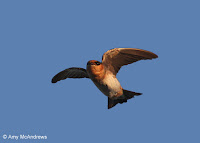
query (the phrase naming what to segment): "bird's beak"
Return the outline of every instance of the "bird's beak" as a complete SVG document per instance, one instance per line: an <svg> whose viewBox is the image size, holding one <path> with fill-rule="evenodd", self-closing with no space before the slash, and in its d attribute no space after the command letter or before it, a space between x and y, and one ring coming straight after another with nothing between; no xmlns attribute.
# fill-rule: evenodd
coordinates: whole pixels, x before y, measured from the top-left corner
<svg viewBox="0 0 200 143"><path fill-rule="evenodd" d="M88 62L87 65L94 65L94 63Z"/></svg>
<svg viewBox="0 0 200 143"><path fill-rule="evenodd" d="M88 65L90 65L89 61L87 64Z"/></svg>

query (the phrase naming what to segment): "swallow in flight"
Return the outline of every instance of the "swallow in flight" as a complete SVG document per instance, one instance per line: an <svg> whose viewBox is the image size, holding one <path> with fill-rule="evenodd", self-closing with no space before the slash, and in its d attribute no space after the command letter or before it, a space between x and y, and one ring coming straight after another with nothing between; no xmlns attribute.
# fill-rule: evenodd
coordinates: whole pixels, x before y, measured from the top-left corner
<svg viewBox="0 0 200 143"><path fill-rule="evenodd" d="M140 60L144 60L157 58L158 56L152 52L140 49L132 48L116 48L109 50L103 54L102 58L102 62L97 61L95 60L91 60L87 62L87 69L74 67L66 69L60 72L52 78L52 83L56 83L58 81L63 80L67 78L90 78L100 91L108 97L108 109L113 108L116 104L120 103L121 104L134 97L135 96L141 95L143 93L139 93L126 90L122 88L117 78L116 79L116 75L120 69L123 65L127 65Z"/></svg>

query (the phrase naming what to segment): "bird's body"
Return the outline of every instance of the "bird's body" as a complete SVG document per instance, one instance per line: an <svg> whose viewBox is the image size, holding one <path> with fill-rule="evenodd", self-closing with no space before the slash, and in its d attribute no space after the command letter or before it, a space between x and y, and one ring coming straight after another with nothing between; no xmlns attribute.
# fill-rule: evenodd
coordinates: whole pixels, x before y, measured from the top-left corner
<svg viewBox="0 0 200 143"><path fill-rule="evenodd" d="M123 93L122 88L118 80L115 75L114 76L111 72L108 71L104 74L103 78L96 78L96 73L94 73L88 72L90 78L102 93L112 99L116 98L117 97L122 95ZM88 71L89 71L88 67L87 70Z"/></svg>
<svg viewBox="0 0 200 143"><path fill-rule="evenodd" d="M125 65L141 60L157 58L157 57L158 56L151 52L139 49L131 48L116 48L108 51L103 55L102 62L96 61L97 60L92 60L88 61L86 70L82 68L70 68L63 71L59 73L52 79L52 83L56 83L57 81L62 80L68 78L90 78L97 87L102 93L108 97L108 109L109 109L115 106L116 104L121 103L127 102L128 99L132 98L136 95L141 95L141 93L138 93L126 90L121 87L120 83L116 77L117 72L118 72L121 67L121 66Z"/></svg>

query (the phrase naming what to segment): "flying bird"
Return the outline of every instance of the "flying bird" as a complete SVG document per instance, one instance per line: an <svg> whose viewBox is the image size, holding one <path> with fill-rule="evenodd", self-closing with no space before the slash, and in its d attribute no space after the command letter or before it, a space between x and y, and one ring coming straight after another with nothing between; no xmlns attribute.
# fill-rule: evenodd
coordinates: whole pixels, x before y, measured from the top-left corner
<svg viewBox="0 0 200 143"><path fill-rule="evenodd" d="M109 109L113 107L119 103L121 104L134 97L135 96L141 95L143 93L139 93L126 90L121 87L120 83L116 77L117 74L120 69L123 65L127 65L135 62L141 60L153 59L158 57L157 55L149 51L133 48L115 48L110 50L109 50L103 54L102 58L102 62L97 61L95 60L91 60L87 62L87 67L85 68L87 69L74 67L66 69L62 71L55 75L52 79L52 83L55 83L61 80L63 80L67 78L90 78L97 87L102 93L108 97L108 109Z"/></svg>

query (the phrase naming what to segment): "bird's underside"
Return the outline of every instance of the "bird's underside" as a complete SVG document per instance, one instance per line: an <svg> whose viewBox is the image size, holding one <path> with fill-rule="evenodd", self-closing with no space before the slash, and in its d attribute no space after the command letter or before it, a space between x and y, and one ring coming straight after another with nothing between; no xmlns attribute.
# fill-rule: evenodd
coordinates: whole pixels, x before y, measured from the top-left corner
<svg viewBox="0 0 200 143"><path fill-rule="evenodd" d="M90 78L100 90L101 91L107 96L108 96L108 109L112 108L113 107L119 103L121 104L134 97L135 96L141 95L141 93L134 92L126 90L121 88L121 91L118 97L114 98L110 97L103 88L97 86L98 83L101 84L103 83L103 86L108 86L113 79L109 77L105 81L106 74L111 72L112 76L112 77L116 78L115 76L123 65L131 64L132 63L140 60L153 59L158 57L157 55L151 52L144 50L132 48L116 48L110 50L105 53L104 54L102 58L102 62L97 61L93 60L89 61L87 65L87 69L74 67L66 69L62 71L55 75L52 79L52 83L55 83L61 80L63 80L69 78ZM114 86L108 89L110 90L114 90L118 92L118 89ZM111 85L114 85L118 83L114 81L115 82ZM106 82L101 82L104 81ZM111 89L114 88L116 89Z"/></svg>

